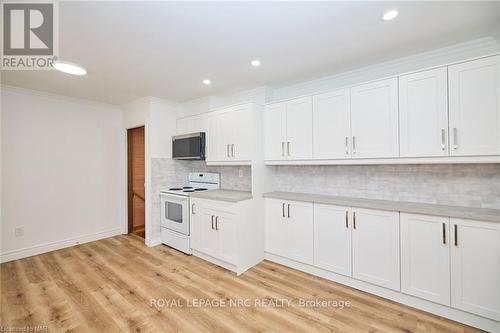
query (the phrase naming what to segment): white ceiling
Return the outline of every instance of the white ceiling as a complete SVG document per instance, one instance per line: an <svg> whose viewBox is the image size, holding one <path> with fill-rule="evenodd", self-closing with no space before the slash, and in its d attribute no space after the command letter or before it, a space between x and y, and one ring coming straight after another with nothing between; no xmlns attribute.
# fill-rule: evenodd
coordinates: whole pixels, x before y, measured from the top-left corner
<svg viewBox="0 0 500 333"><path fill-rule="evenodd" d="M60 58L83 65L90 73L84 77L76 77L53 71L3 71L1 83L116 104L122 104L143 96L153 96L180 102L207 95L266 85L279 85L284 82L302 80L340 72L357 67L388 60L492 34L500 26L500 2L366 2L60 2ZM384 10L397 8L400 14L394 21L382 22L381 17ZM249 63L254 58L260 59L263 64L258 68L252 68ZM205 77L212 80L212 86L204 86L201 82Z"/></svg>

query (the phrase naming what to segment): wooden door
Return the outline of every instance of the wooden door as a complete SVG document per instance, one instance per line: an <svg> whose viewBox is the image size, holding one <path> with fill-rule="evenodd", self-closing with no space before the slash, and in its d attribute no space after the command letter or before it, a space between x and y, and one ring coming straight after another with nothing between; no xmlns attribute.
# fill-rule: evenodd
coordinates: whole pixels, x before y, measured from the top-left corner
<svg viewBox="0 0 500 333"><path fill-rule="evenodd" d="M145 132L144 127L139 127L137 128L129 129L127 132L128 148L128 233L134 233L143 237L145 236Z"/></svg>
<svg viewBox="0 0 500 333"><path fill-rule="evenodd" d="M401 278L402 292L438 303L450 306L450 254L449 217L441 217L402 213L400 218L401 226Z"/></svg>
<svg viewBox="0 0 500 333"><path fill-rule="evenodd" d="M390 158L399 156L398 105L398 78L392 78L384 80L365 84L351 88L351 104L352 158Z"/></svg>
<svg viewBox="0 0 500 333"><path fill-rule="evenodd" d="M399 77L399 99L400 121L400 151L401 157L423 157L448 156L449 152L448 147L448 105L447 82L447 67L443 67L435 69L421 72Z"/></svg>
<svg viewBox="0 0 500 333"><path fill-rule="evenodd" d="M350 93L349 89L343 89L338 91L317 95L313 97L313 155L314 159L343 159L351 157L350 148L350 139L351 135L350 124Z"/></svg>
<svg viewBox="0 0 500 333"><path fill-rule="evenodd" d="M500 155L500 55L454 65L448 67L449 83L449 100L450 152L452 156L483 155Z"/></svg>
<svg viewBox="0 0 500 333"><path fill-rule="evenodd" d="M352 224L349 217L351 212L351 207L316 204L314 204L314 265L321 268L340 274L348 276L352 276L351 236Z"/></svg>

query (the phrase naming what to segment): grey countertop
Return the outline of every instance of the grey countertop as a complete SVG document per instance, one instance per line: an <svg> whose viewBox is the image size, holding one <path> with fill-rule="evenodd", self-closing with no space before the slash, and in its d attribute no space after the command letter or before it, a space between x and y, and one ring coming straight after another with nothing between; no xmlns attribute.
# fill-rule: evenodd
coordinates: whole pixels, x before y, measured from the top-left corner
<svg viewBox="0 0 500 333"><path fill-rule="evenodd" d="M209 191L193 192L190 196L194 198L198 198L205 199L221 201L236 203L242 201L250 199L253 197L251 192L244 191L228 190L211 190Z"/></svg>
<svg viewBox="0 0 500 333"><path fill-rule="evenodd" d="M433 204L410 202L369 199L313 194L285 192L268 192L263 195L264 197L285 200L311 202L321 204L329 204L343 206L349 206L361 208L376 209L392 211L397 211L409 213L442 216L500 223L500 209L474 208L470 207L452 206Z"/></svg>

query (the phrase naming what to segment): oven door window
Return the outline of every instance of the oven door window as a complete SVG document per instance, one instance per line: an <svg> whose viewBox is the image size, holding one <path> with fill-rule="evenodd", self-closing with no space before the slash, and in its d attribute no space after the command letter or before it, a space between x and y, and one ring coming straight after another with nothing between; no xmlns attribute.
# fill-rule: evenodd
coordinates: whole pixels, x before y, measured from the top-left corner
<svg viewBox="0 0 500 333"><path fill-rule="evenodd" d="M165 218L170 221L182 224L183 222L183 208L182 204L170 202L167 201L163 204L165 204Z"/></svg>

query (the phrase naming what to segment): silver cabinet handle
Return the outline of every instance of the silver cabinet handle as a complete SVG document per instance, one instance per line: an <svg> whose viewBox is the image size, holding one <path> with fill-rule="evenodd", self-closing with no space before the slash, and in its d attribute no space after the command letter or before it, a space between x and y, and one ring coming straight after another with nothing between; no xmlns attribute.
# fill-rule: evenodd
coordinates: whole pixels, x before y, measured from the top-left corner
<svg viewBox="0 0 500 333"><path fill-rule="evenodd" d="M345 152L347 156L349 153L349 139L346 135L345 140Z"/></svg>
<svg viewBox="0 0 500 333"><path fill-rule="evenodd" d="M284 219L285 216L285 203L283 203L282 206L282 215Z"/></svg>
<svg viewBox="0 0 500 333"><path fill-rule="evenodd" d="M447 130L443 129L441 131L441 136L442 142L441 147L443 151L446 149L446 131Z"/></svg>
<svg viewBox="0 0 500 333"><path fill-rule="evenodd" d="M229 144L227 144L226 147L226 154L228 158L230 157L229 150Z"/></svg>
<svg viewBox="0 0 500 333"><path fill-rule="evenodd" d="M218 227L218 218L220 217L216 216L215 219L215 230L219 230Z"/></svg>
<svg viewBox="0 0 500 333"><path fill-rule="evenodd" d="M356 154L356 140L354 135L352 138L352 150L353 154Z"/></svg>
<svg viewBox="0 0 500 333"><path fill-rule="evenodd" d="M356 212L353 212L353 228L356 229Z"/></svg>
<svg viewBox="0 0 500 333"><path fill-rule="evenodd" d="M212 214L211 219L211 227L213 231L214 228L214 217Z"/></svg>
<svg viewBox="0 0 500 333"><path fill-rule="evenodd" d="M348 221L348 211L346 211L345 221L345 225L347 229L349 228Z"/></svg>
<svg viewBox="0 0 500 333"><path fill-rule="evenodd" d="M234 144L231 144L231 153L232 157L235 157L234 152Z"/></svg>
<svg viewBox="0 0 500 333"><path fill-rule="evenodd" d="M290 156L290 142L287 142L287 155Z"/></svg>
<svg viewBox="0 0 500 333"><path fill-rule="evenodd" d="M285 154L285 148L284 147L285 143L283 140L281 143L282 155L284 158Z"/></svg>
<svg viewBox="0 0 500 333"><path fill-rule="evenodd" d="M194 202L191 206L191 212L194 216L195 212L194 207L195 206Z"/></svg>
<svg viewBox="0 0 500 333"><path fill-rule="evenodd" d="M453 128L453 132L454 142L453 149L456 150L457 150L458 146L458 130L457 128Z"/></svg>
<svg viewBox="0 0 500 333"><path fill-rule="evenodd" d="M288 215L287 213L289 219L290 217L290 204L288 204Z"/></svg>
<svg viewBox="0 0 500 333"><path fill-rule="evenodd" d="M443 244L446 244L446 224L444 223L442 223L442 230Z"/></svg>

